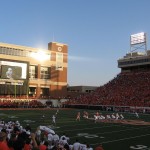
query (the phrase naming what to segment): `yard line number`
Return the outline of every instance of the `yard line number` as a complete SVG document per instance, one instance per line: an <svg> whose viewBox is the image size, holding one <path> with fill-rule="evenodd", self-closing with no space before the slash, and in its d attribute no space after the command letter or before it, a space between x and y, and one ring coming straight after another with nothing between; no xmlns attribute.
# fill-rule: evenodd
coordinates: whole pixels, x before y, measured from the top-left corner
<svg viewBox="0 0 150 150"><path fill-rule="evenodd" d="M95 134L83 133L79 133L76 135L80 137L91 138L98 138L99 136ZM99 138L103 138L105 137L101 137Z"/></svg>
<svg viewBox="0 0 150 150"><path fill-rule="evenodd" d="M130 146L130 149L135 150L150 150L150 147L148 147L144 145L137 145L133 146Z"/></svg>

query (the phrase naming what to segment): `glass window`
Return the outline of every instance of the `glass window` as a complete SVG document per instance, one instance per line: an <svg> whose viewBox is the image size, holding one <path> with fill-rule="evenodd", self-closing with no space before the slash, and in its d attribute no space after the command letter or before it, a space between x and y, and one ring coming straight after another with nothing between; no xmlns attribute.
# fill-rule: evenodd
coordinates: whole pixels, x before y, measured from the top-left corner
<svg viewBox="0 0 150 150"><path fill-rule="evenodd" d="M50 79L50 68L48 67L41 67L41 72L40 73L41 75L41 79Z"/></svg>
<svg viewBox="0 0 150 150"><path fill-rule="evenodd" d="M29 66L29 78L32 79L36 78L36 74L35 69L36 71L35 66Z"/></svg>

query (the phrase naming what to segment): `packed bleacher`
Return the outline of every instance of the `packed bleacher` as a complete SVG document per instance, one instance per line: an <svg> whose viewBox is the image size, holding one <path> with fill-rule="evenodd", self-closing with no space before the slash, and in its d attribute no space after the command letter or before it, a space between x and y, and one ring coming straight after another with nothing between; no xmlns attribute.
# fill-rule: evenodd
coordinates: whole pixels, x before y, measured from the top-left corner
<svg viewBox="0 0 150 150"><path fill-rule="evenodd" d="M150 107L150 71L145 71L143 72L131 72L121 73L117 75L114 79L110 81L106 84L98 88L93 92L89 94L84 95L80 95L80 96L67 102L66 104L76 104L95 105L103 105L120 106L124 106L143 107Z"/></svg>
<svg viewBox="0 0 150 150"><path fill-rule="evenodd" d="M1 98L0 101L0 108L44 108L45 106L44 104L39 101L35 99L19 99L5 98Z"/></svg>

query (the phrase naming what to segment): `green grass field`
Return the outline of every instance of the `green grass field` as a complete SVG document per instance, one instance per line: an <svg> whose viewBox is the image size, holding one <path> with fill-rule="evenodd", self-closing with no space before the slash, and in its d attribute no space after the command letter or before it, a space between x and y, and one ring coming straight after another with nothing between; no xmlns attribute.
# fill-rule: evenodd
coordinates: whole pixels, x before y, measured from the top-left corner
<svg viewBox="0 0 150 150"><path fill-rule="evenodd" d="M80 110L81 114L82 114L84 110L74 109L70 109L68 110L64 109L60 109L56 120L57 124L55 125L54 130L58 135L63 135L61 134L66 133L70 138L71 144L73 144L77 138L82 143L86 142L87 143L88 143L94 148L100 144L102 144L104 149L105 150L131 150L135 149L142 150L150 150L150 125L132 125L117 123L103 123L105 122L96 123L95 124L93 120L87 120L83 118L82 117L80 121L76 121L76 115ZM57 109L52 109L46 110L43 109L39 110L0 110L0 116L1 120L9 121L10 120L19 120L21 124L22 125L24 126L29 123L32 129L32 132L35 132L36 128L40 125L44 125L48 126L52 125L52 115L56 113ZM150 122L150 114L140 114L140 118L138 119L148 122ZM124 113L125 119L130 119L132 120L137 119L134 114ZM96 111L97 110L87 110L89 113L91 118L93 116ZM42 115L46 115L44 119L42 119ZM104 114L107 112L102 112L100 113Z"/></svg>

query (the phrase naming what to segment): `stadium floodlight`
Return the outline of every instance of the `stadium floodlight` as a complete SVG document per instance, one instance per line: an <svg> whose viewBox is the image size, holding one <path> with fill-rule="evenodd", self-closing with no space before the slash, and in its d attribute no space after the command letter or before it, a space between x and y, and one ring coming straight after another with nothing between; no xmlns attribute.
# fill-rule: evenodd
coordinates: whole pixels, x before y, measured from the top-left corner
<svg viewBox="0 0 150 150"><path fill-rule="evenodd" d="M39 50L38 52L32 52L30 55L31 57L36 59L40 61L50 60L50 55L47 54L43 51Z"/></svg>
<svg viewBox="0 0 150 150"><path fill-rule="evenodd" d="M145 54L147 55L147 40L146 33L142 32L141 33L133 34L130 36L130 51L132 55L132 52L136 52L135 51L139 52L145 50Z"/></svg>
<svg viewBox="0 0 150 150"><path fill-rule="evenodd" d="M140 33L139 33L131 35L130 40L130 44L133 45L139 44L146 43L146 33L142 32Z"/></svg>

